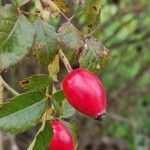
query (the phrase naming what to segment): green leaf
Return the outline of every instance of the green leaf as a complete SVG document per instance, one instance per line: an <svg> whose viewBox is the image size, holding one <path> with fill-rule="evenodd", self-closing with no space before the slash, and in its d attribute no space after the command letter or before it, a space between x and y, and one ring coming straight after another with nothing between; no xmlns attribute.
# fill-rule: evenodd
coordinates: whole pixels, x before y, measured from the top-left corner
<svg viewBox="0 0 150 150"><path fill-rule="evenodd" d="M55 99L59 105L62 105L62 101L66 98L65 97L62 90L59 90L52 95L53 99Z"/></svg>
<svg viewBox="0 0 150 150"><path fill-rule="evenodd" d="M5 131L12 132L16 133L24 131L36 125L40 120L45 110L46 106L45 96L43 93L39 92L27 92L29 93L24 93L18 96L8 100L10 102L4 103L4 104L0 106L0 130Z"/></svg>
<svg viewBox="0 0 150 150"><path fill-rule="evenodd" d="M53 105L58 116L63 115L64 118L68 118L73 115L75 114L75 110L69 103L65 98L62 90L60 90L56 92L52 95L52 99L53 98L51 102L52 102Z"/></svg>
<svg viewBox="0 0 150 150"><path fill-rule="evenodd" d="M56 92L52 95L53 100L52 98L52 101L51 101L58 116L62 115L62 102L65 98L62 90L60 90Z"/></svg>
<svg viewBox="0 0 150 150"><path fill-rule="evenodd" d="M41 127L33 141L27 150L45 150L50 142L52 138L53 134L53 131L51 126L50 125L50 121L46 121L48 122L43 122L42 126Z"/></svg>
<svg viewBox="0 0 150 150"><path fill-rule="evenodd" d="M21 6L29 2L31 0L12 0L12 3L17 6Z"/></svg>
<svg viewBox="0 0 150 150"><path fill-rule="evenodd" d="M61 116L62 114L62 112L61 107L55 99L54 99L51 101L53 106L55 110L55 112L57 116Z"/></svg>
<svg viewBox="0 0 150 150"><path fill-rule="evenodd" d="M68 118L75 114L75 110L69 103L66 99L64 101L63 99L62 106L62 110L63 116L64 118Z"/></svg>
<svg viewBox="0 0 150 150"><path fill-rule="evenodd" d="M77 63L78 63L78 57L81 49L84 44L82 35L80 33L74 26L67 22L68 23L63 24L59 29L58 31L58 35L60 40L61 46L62 44L62 49L70 63L73 65Z"/></svg>
<svg viewBox="0 0 150 150"><path fill-rule="evenodd" d="M106 68L109 62L109 53L108 49L105 48L101 42L93 38L89 39L86 39L85 46L85 48L83 50L79 59L80 67L83 68L87 69L94 73L99 74L100 71Z"/></svg>
<svg viewBox="0 0 150 150"><path fill-rule="evenodd" d="M23 80L19 82L22 87L28 90L40 90L44 89L50 84L51 80L49 76L44 74L40 74L38 75L34 75Z"/></svg>
<svg viewBox="0 0 150 150"><path fill-rule="evenodd" d="M57 37L57 34L54 28L45 21L39 19L35 21L34 25L36 32L37 36L36 39L36 43L33 49L33 55L37 61L39 63L43 65L47 65L52 62L56 54L58 54L58 51L60 47Z"/></svg>
<svg viewBox="0 0 150 150"><path fill-rule="evenodd" d="M1 71L17 63L23 59L30 51L30 49L32 46L34 38L34 31L32 27L32 25L27 18L23 15L17 16L17 13L12 6L8 5L4 7L0 7L0 71Z"/></svg>

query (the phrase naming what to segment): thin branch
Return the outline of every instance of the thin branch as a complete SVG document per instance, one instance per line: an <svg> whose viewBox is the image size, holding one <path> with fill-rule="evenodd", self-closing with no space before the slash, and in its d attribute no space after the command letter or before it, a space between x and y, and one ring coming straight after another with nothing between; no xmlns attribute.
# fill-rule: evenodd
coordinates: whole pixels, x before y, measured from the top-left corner
<svg viewBox="0 0 150 150"><path fill-rule="evenodd" d="M1 75L0 76L0 80L6 89L12 93L13 95L18 96L20 94L16 91L9 85L5 82Z"/></svg>
<svg viewBox="0 0 150 150"><path fill-rule="evenodd" d="M110 113L107 113L109 117L120 122L122 122L129 125L130 126L135 129L137 129L137 127L134 123L123 117L119 115L115 114L111 112L112 113L108 112Z"/></svg>
<svg viewBox="0 0 150 150"><path fill-rule="evenodd" d="M66 68L68 72L71 72L73 70L68 60L62 50L60 48L59 53L59 55Z"/></svg>

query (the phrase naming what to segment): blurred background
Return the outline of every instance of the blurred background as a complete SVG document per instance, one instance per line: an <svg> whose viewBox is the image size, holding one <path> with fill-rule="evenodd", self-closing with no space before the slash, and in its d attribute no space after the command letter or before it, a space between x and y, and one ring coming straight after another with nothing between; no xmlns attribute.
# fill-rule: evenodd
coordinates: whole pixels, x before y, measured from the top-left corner
<svg viewBox="0 0 150 150"><path fill-rule="evenodd" d="M76 123L76 131L78 139L78 150L150 150L150 48L150 0L103 0L103 4L101 12L101 23L99 33L100 39L109 50L111 54L111 58L109 66L100 75L107 91L107 100L108 102L106 120L102 122L96 121L77 113L77 114L70 119ZM5 71L2 74L5 80L18 91L22 91L17 83L26 77L36 73L47 73L47 67L38 65L30 54L28 58L24 59L20 64ZM18 135L12 135L4 133L0 133L0 150L26 150L36 132L36 128ZM82 16L79 16L77 25L82 24ZM12 97L5 90L4 97ZM1 3L10 3L10 1L4 0ZM72 3L68 0L70 7ZM63 22L62 18L58 23Z"/></svg>

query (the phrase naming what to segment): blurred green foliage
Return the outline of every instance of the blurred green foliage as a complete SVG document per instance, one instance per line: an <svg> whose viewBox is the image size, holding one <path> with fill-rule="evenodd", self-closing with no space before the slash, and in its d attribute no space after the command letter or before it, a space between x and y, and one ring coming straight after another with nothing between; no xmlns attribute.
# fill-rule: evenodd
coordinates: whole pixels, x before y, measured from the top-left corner
<svg viewBox="0 0 150 150"><path fill-rule="evenodd" d="M107 70L101 74L105 87L106 87L109 99L109 103L108 110L109 110L127 119L127 123L128 122L135 124L136 128L133 129L127 124L115 122L108 127L109 128L108 132L111 136L115 137L119 137L127 139L129 144L128 146L130 150L137 149L145 150L149 149L149 142L150 128L150 88L150 72L149 68L150 62L150 30L149 26L150 20L150 1L144 0L133 0L117 1L109 0L104 2L101 18L101 38L104 42L107 48L109 48L111 52L111 62Z"/></svg>

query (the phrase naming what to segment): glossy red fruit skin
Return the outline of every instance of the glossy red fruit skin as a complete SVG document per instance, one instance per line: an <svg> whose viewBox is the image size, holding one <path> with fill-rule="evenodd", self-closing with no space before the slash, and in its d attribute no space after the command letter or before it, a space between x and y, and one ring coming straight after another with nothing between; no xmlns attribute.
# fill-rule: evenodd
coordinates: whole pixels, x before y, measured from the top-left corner
<svg viewBox="0 0 150 150"><path fill-rule="evenodd" d="M69 130L64 124L59 121L52 121L51 123L53 130L53 134L54 134L50 144L49 145L49 150L74 150L74 143L73 138L70 131Z"/></svg>
<svg viewBox="0 0 150 150"><path fill-rule="evenodd" d="M88 116L96 118L97 117L105 113L106 111L106 93L102 83L98 77L94 74L86 70L82 69L76 69L72 71L65 76L62 83L62 86L64 93L65 96L69 102L75 109L84 114Z"/></svg>

